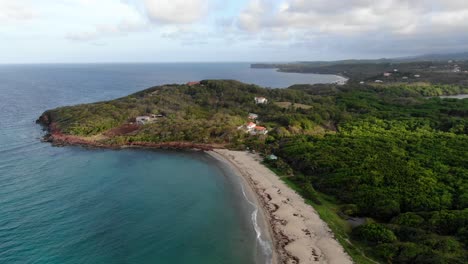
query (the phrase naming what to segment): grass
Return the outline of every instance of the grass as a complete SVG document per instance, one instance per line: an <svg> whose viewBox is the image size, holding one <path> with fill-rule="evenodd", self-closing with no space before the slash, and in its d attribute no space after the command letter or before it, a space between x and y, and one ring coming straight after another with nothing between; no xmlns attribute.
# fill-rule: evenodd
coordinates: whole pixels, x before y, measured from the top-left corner
<svg viewBox="0 0 468 264"><path fill-rule="evenodd" d="M338 215L339 210L339 206L334 198L323 193L317 192L317 198L321 204L314 203L310 200L304 198L306 202L312 206L317 212L322 220L325 221L333 232L337 240L343 247L355 263L360 264L372 264L381 263L366 256L364 252L369 250L365 246L350 240L351 227L348 222ZM289 176L281 176L284 174L279 170L270 166L266 163L263 164L280 177L288 186L300 194L301 190L291 179Z"/></svg>

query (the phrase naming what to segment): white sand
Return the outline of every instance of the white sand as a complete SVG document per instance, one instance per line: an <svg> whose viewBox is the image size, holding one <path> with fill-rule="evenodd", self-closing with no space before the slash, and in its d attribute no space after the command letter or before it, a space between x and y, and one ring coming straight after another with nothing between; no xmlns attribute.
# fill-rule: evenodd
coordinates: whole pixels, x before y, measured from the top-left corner
<svg viewBox="0 0 468 264"><path fill-rule="evenodd" d="M325 222L321 220L313 207L305 203L303 198L291 189L270 170L260 163L260 156L240 151L231 151L223 149L216 149L211 155L216 156L220 155L227 161L231 163L246 180L257 195L257 197L264 210L265 215L271 226L271 230L278 263L318 263L343 264L352 263L351 259L347 254L339 243L335 239L333 234Z"/></svg>

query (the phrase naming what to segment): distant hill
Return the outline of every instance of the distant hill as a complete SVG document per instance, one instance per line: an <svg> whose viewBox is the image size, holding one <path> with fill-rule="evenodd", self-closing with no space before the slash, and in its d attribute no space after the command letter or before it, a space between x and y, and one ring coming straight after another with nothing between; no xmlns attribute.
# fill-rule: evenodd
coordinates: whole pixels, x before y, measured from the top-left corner
<svg viewBox="0 0 468 264"><path fill-rule="evenodd" d="M290 64L318 67L328 66L335 65L345 65L368 64L397 63L413 62L430 61L447 61L451 60L462 61L468 61L468 52L462 52L458 53L434 54L427 54L414 56L391 58L369 59L353 59L330 61L297 61ZM283 63L279 64L267 63L259 63L257 64L251 64L252 68L281 68L277 65L286 65Z"/></svg>
<svg viewBox="0 0 468 264"><path fill-rule="evenodd" d="M468 60L468 52L459 52L461 53L457 53L437 54L427 54L418 56L403 58L401 58L401 60L408 61L438 61L459 60Z"/></svg>

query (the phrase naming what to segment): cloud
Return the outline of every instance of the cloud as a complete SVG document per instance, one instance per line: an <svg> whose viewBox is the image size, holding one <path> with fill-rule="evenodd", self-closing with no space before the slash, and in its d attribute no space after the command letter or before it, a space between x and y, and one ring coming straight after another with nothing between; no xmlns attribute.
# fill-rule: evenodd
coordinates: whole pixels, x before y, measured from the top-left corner
<svg viewBox="0 0 468 264"><path fill-rule="evenodd" d="M259 0L250 0L248 4L237 17L237 23L238 29L254 36L262 36L261 39L268 41L276 41L295 46L318 48L318 39L326 40L331 42L320 41L320 45L339 46L349 43L360 49L379 43L375 46L383 50L387 49L394 50L398 47L404 50L413 50L417 47L427 49L427 43L434 43L434 48L441 47L460 48L460 43L468 39L468 0L351 0L346 1L330 0L283 0L279 1ZM376 41L377 38L385 38L385 41ZM464 48L468 48L467 43Z"/></svg>
<svg viewBox="0 0 468 264"><path fill-rule="evenodd" d="M75 41L94 41L105 37L120 36L124 36L130 33L149 31L149 25L143 23L137 22L130 22L125 20L116 25L106 25L104 24L95 26L94 30L90 31L84 31L75 33L71 33L66 36L67 39Z"/></svg>
<svg viewBox="0 0 468 264"><path fill-rule="evenodd" d="M39 16L39 12L29 5L24 4L19 1L4 0L0 0L0 22L4 22L21 21L31 20Z"/></svg>
<svg viewBox="0 0 468 264"><path fill-rule="evenodd" d="M399 34L405 34L420 31L426 31L434 27L443 27L450 31L452 26L458 28L468 17L468 1L447 0L383 0L379 1L369 0L349 0L345 2L334 0L284 0L278 4L274 5L269 0L250 0L250 3L238 18L240 28L249 31L267 30L273 28L280 28L296 30L305 29L320 32L344 34L356 34L384 30Z"/></svg>
<svg viewBox="0 0 468 264"><path fill-rule="evenodd" d="M96 24L91 27L91 29L72 32L66 35L66 38L73 41L93 41L107 37L124 36L135 33L153 30L156 28L163 31L167 28L174 26L184 27L185 35L178 34L182 36L179 40L186 42L188 33L195 22L203 18L209 6L209 0L193 0L189 1L179 0L104 0L99 1L93 0L66 0L84 9L93 10L102 10L108 11L103 7L107 6L112 12L104 14L108 17L109 22ZM176 39L176 33L171 38ZM198 42L191 37L191 41ZM99 13L94 14L99 16ZM167 35L162 37L168 37Z"/></svg>
<svg viewBox="0 0 468 264"><path fill-rule="evenodd" d="M78 21L78 23L72 22L70 25L69 33L65 35L66 39L73 41L90 42L110 37L120 37L135 33L149 31L152 27L143 14L134 6L130 2L126 2L122 0L65 0L67 13L71 10L75 10L75 13L71 15L70 19Z"/></svg>
<svg viewBox="0 0 468 264"><path fill-rule="evenodd" d="M158 23L169 24L187 24L196 22L204 17L207 13L209 5L209 0L192 0L188 1L184 0L145 0L145 6L148 17L153 21Z"/></svg>

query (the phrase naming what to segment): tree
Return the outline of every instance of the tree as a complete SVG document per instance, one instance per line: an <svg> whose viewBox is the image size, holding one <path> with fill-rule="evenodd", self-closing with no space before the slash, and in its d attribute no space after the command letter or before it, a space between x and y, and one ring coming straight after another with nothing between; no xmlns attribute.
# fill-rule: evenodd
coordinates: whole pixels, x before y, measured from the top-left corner
<svg viewBox="0 0 468 264"><path fill-rule="evenodd" d="M394 242L398 239L391 230L380 224L374 223L366 224L355 228L352 232L353 235L356 239L371 243L379 244L382 243L389 243Z"/></svg>

